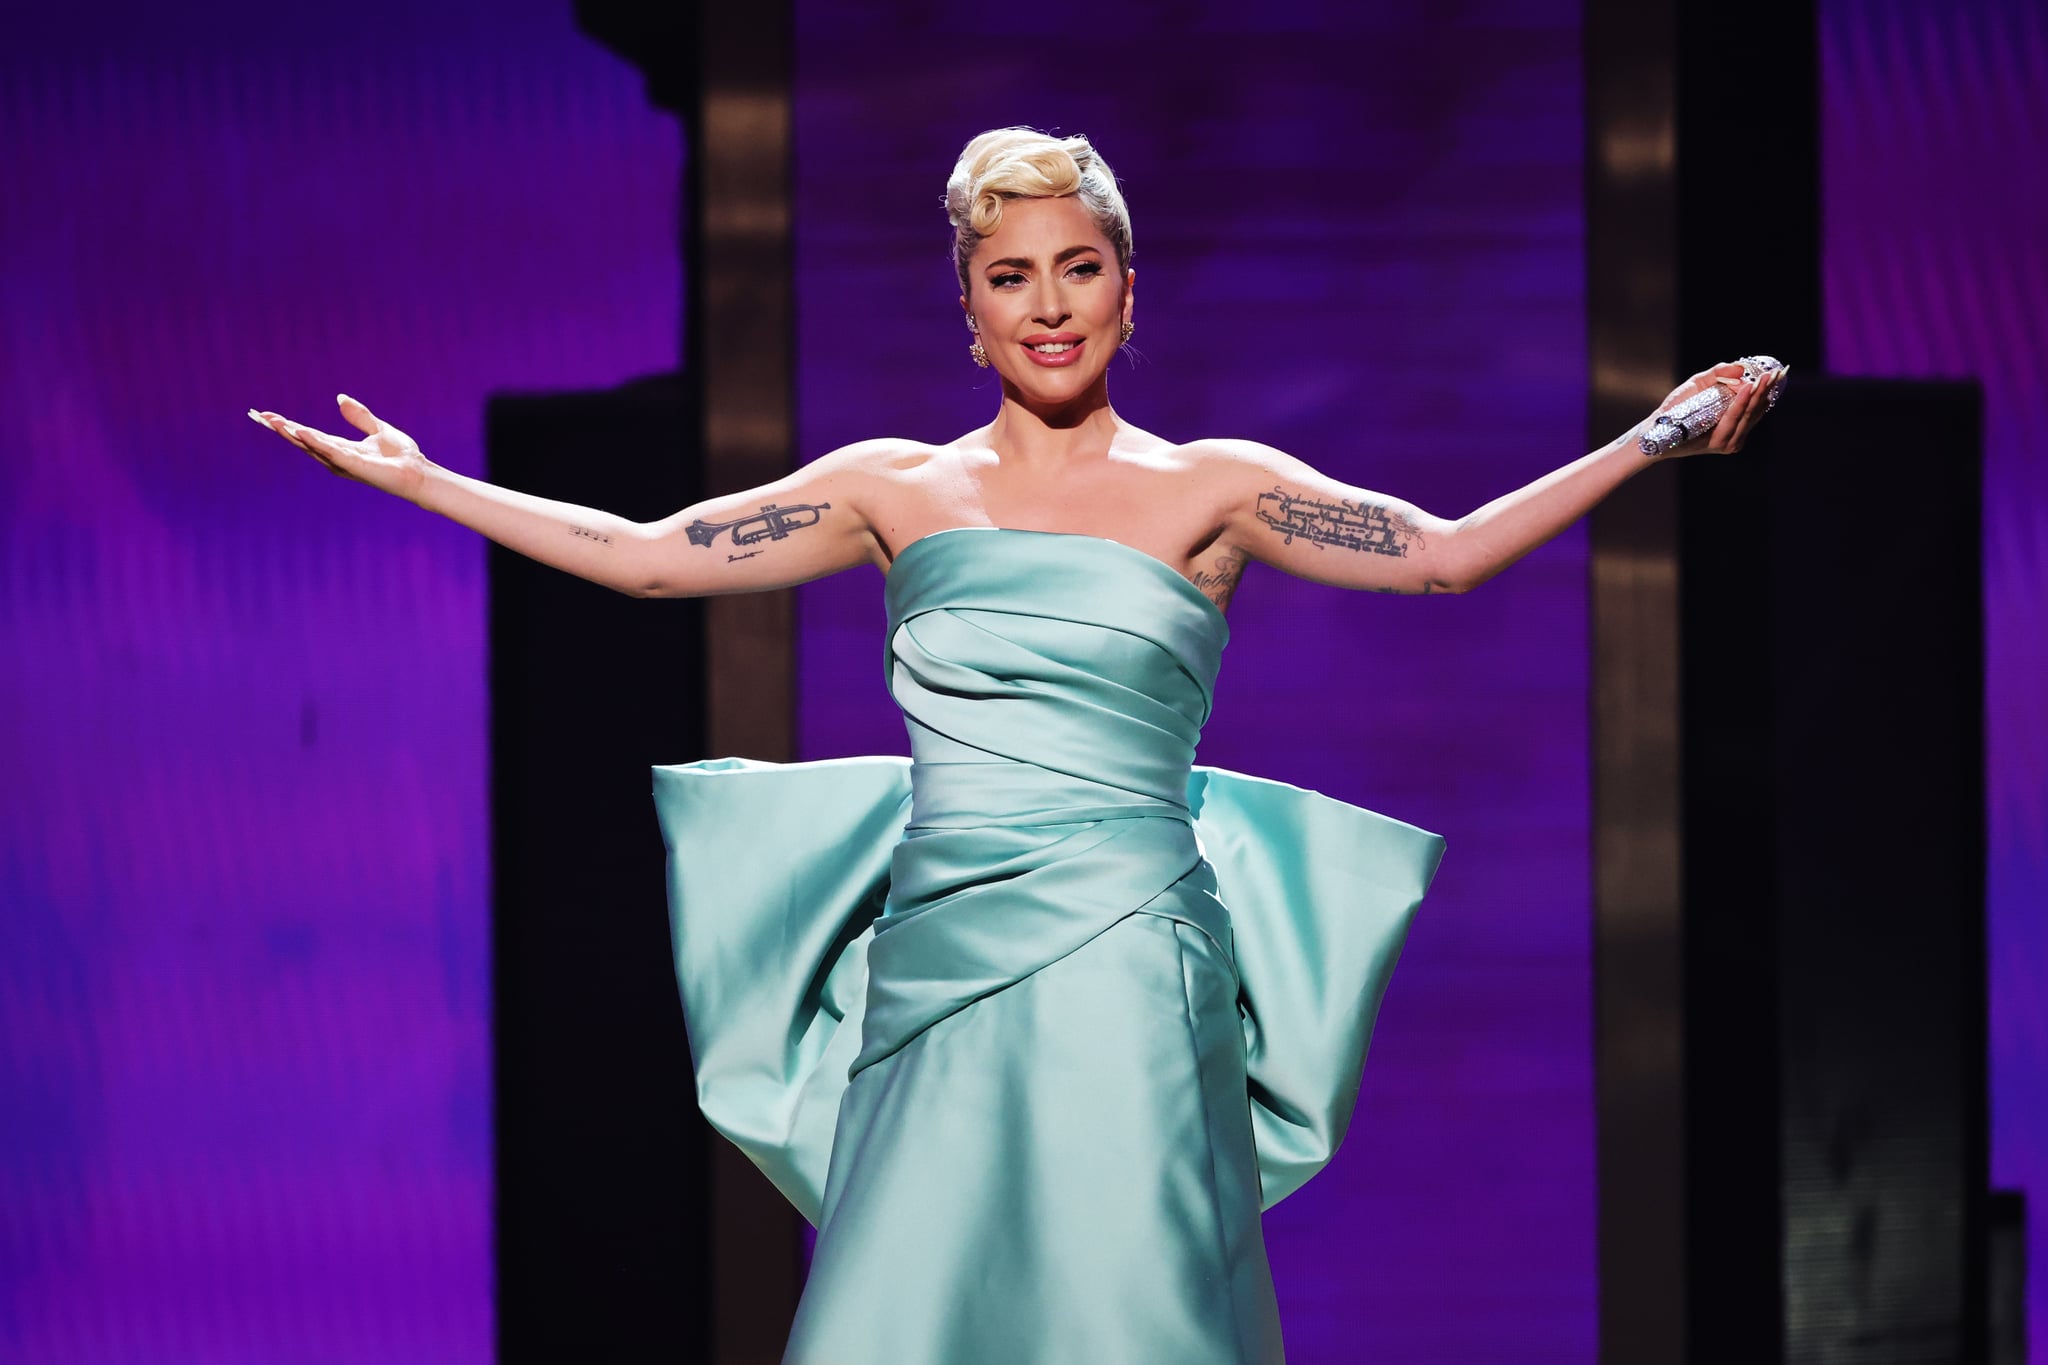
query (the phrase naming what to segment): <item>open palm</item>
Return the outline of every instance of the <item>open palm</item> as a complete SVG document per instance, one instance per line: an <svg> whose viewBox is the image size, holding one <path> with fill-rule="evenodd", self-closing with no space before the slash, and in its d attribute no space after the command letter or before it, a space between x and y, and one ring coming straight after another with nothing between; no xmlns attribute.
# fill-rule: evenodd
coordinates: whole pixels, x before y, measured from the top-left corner
<svg viewBox="0 0 2048 1365"><path fill-rule="evenodd" d="M427 463L416 442L403 431L377 418L366 406L344 394L336 397L342 416L365 435L351 440L293 422L274 412L251 409L248 416L310 454L335 473L415 501L425 481Z"/></svg>

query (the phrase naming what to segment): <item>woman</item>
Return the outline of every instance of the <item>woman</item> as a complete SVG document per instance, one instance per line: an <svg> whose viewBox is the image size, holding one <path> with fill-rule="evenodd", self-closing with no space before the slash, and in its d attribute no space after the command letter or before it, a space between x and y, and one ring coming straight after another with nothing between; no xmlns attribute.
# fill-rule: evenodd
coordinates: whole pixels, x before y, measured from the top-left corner
<svg viewBox="0 0 2048 1365"><path fill-rule="evenodd" d="M1632 433L1454 522L1329 478L1284 453L1243 440L1168 441L1127 423L1109 406L1106 370L1135 325L1130 223L1113 175L1085 140L1004 128L968 143L946 193L971 358L1002 380L995 420L942 446L887 438L845 447L764 488L711 499L648 526L502 489L435 467L408 437L344 395L340 409L364 437L347 441L266 412L250 414L332 468L471 526L513 550L638 597L777 589L868 562L887 575L889 684L906 717L914 758L781 766L725 761L657 770L680 979L705 1113L767 1171L821 1231L787 1359L805 1362L1269 1361L1282 1349L1258 1215L1326 1162L1345 1126L1379 993L1442 848L1434 836L1301 790L1192 766L1241 572L1253 559L1326 584L1396 593L1465 592L1553 537L1648 462ZM1717 425L1667 454L1738 450L1785 378L1783 369L1728 364L1692 377L1658 411L1715 385L1730 399ZM734 848L773 849L772 877Z"/></svg>

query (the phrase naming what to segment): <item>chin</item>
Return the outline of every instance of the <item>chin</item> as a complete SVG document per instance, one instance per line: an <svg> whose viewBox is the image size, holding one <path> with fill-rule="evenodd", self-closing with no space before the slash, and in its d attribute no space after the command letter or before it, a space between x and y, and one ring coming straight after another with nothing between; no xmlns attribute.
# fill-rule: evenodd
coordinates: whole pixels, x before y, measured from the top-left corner
<svg viewBox="0 0 2048 1365"><path fill-rule="evenodd" d="M1036 370L1011 378L1010 384L1026 399L1039 404L1058 405L1070 402L1085 394L1101 380L1105 371L1101 369L1077 370Z"/></svg>

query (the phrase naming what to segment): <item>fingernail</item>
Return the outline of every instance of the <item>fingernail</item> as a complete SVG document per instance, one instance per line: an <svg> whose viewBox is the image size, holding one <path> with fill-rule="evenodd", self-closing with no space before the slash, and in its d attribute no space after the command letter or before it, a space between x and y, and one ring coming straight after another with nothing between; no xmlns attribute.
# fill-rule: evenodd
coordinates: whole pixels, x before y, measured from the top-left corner
<svg viewBox="0 0 2048 1365"><path fill-rule="evenodd" d="M351 401L345 393L337 394L337 403L345 403Z"/></svg>

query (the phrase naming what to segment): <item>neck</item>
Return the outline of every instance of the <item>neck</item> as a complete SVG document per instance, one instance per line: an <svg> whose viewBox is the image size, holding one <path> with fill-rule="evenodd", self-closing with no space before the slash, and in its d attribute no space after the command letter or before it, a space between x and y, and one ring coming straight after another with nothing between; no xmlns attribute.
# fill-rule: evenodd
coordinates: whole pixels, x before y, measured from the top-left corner
<svg viewBox="0 0 2048 1365"><path fill-rule="evenodd" d="M986 431L991 445L1008 457L1027 464L1042 462L1061 463L1106 452L1123 423L1108 403L1106 375L1070 402L1055 407L1035 404L1006 382L1000 411Z"/></svg>

